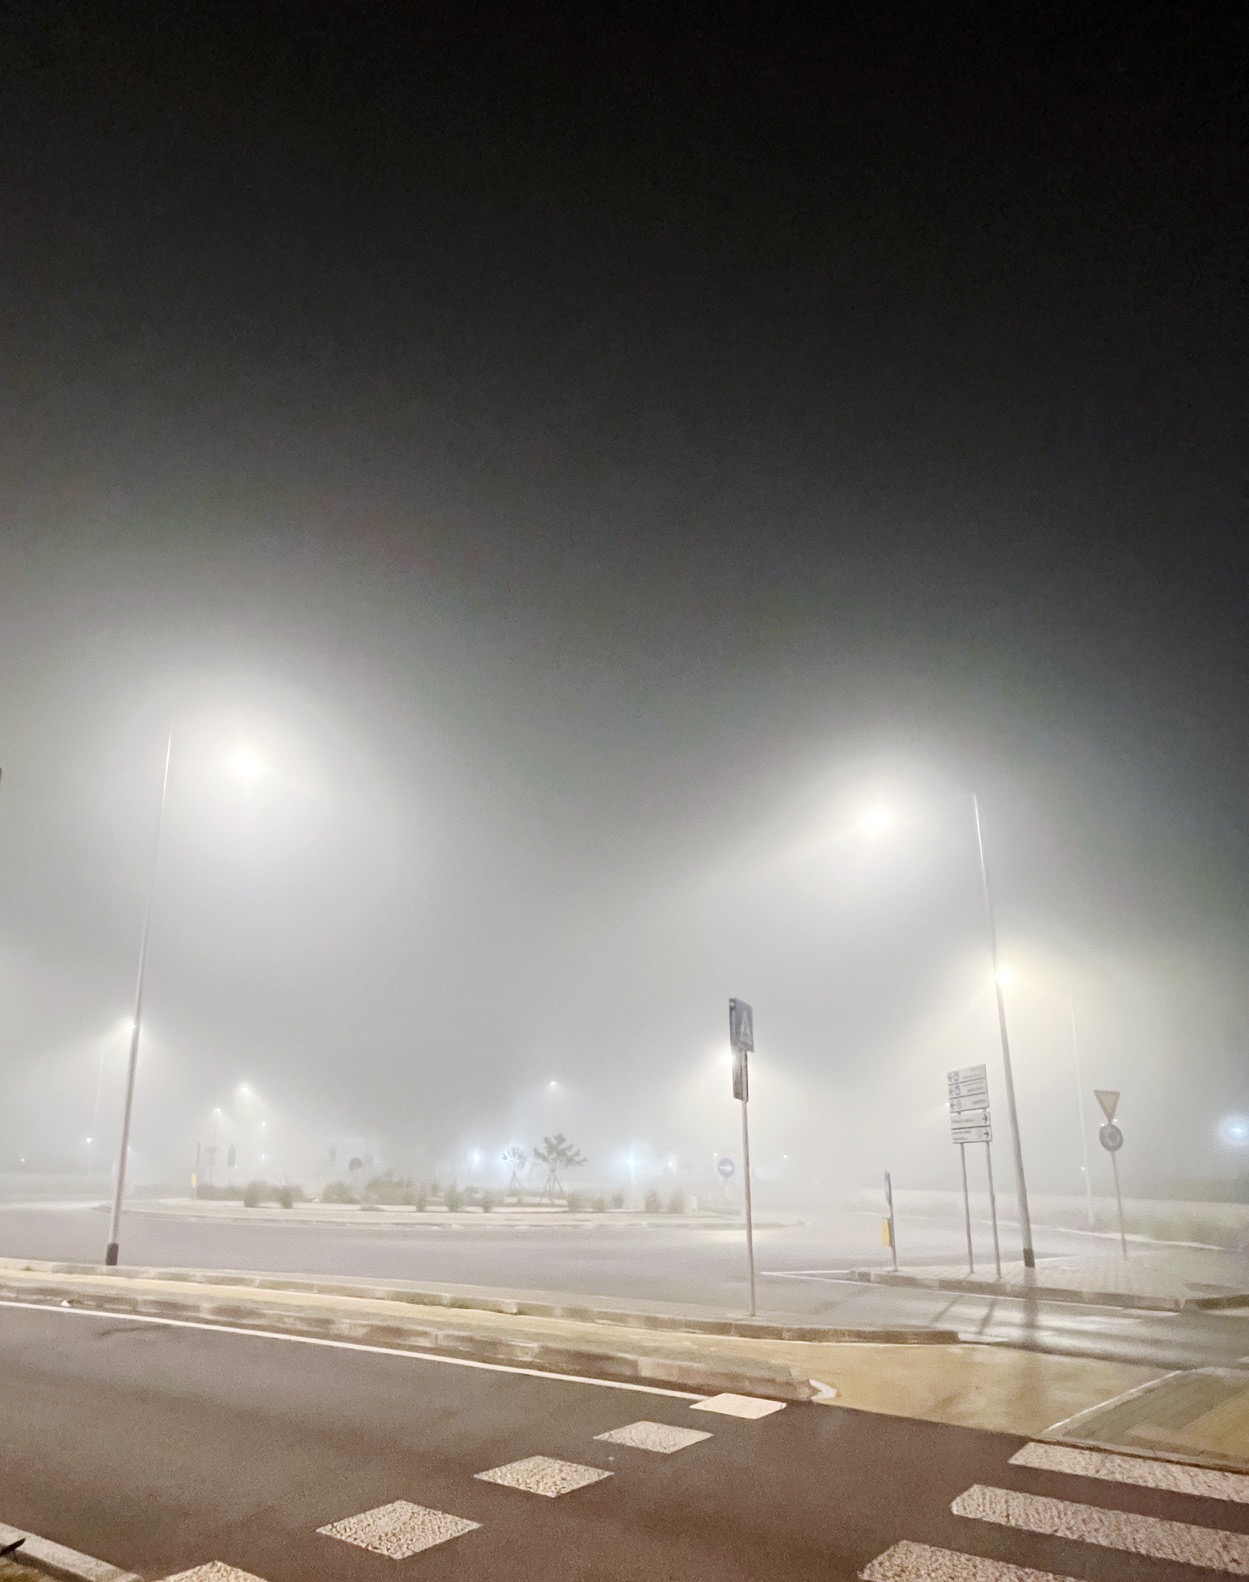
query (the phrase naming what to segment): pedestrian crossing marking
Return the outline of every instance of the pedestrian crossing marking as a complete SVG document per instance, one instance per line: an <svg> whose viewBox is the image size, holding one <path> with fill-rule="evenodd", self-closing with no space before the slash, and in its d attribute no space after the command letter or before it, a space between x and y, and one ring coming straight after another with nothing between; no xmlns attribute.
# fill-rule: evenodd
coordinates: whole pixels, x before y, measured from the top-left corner
<svg viewBox="0 0 1249 1582"><path fill-rule="evenodd" d="M758 1419L783 1409L787 1403L730 1393L722 1393L693 1404L690 1409L710 1412L750 1419Z"/></svg>
<svg viewBox="0 0 1249 1582"><path fill-rule="evenodd" d="M712 1437L709 1432L648 1421L640 1421L594 1436L598 1440L662 1454L671 1454Z"/></svg>
<svg viewBox="0 0 1249 1582"><path fill-rule="evenodd" d="M1038 1534L1074 1540L1116 1550L1242 1576L1249 1576L1249 1534L1242 1534L976 1484L959 1496L950 1507L954 1514Z"/></svg>
<svg viewBox="0 0 1249 1582"><path fill-rule="evenodd" d="M1043 1470L1249 1505L1249 1475L1136 1456L1095 1451L1087 1448L1043 1442L1031 1442L1011 1457L1011 1464Z"/></svg>
<svg viewBox="0 0 1249 1582"><path fill-rule="evenodd" d="M218 1560L212 1560L164 1579L163 1582L264 1582L251 1573Z"/></svg>
<svg viewBox="0 0 1249 1582"><path fill-rule="evenodd" d="M478 1523L404 1500L397 1501L318 1528L317 1532L396 1560L401 1560L477 1529Z"/></svg>
<svg viewBox="0 0 1249 1582"><path fill-rule="evenodd" d="M994 1560L908 1541L895 1544L858 1573L863 1582L1074 1582L1074 1579Z"/></svg>
<svg viewBox="0 0 1249 1582"><path fill-rule="evenodd" d="M610 1471L569 1462L541 1455L535 1455L474 1475L478 1479L552 1498L558 1497L612 1476Z"/></svg>

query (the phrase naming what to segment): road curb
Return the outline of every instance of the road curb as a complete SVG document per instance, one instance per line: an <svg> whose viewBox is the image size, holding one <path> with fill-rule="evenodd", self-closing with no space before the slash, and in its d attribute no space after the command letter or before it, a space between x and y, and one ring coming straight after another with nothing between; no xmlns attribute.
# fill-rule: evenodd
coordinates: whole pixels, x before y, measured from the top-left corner
<svg viewBox="0 0 1249 1582"><path fill-rule="evenodd" d="M22 1539L21 1547L12 1557L16 1561L64 1582L143 1582L138 1575L36 1535L0 1522L0 1547Z"/></svg>
<svg viewBox="0 0 1249 1582"><path fill-rule="evenodd" d="M959 1338L957 1331L908 1327L826 1327L741 1318L721 1318L599 1306L587 1301L555 1302L363 1280L326 1281L239 1271L182 1270L167 1268L106 1268L100 1265L43 1262L32 1260L0 1259L0 1272L12 1270L39 1274L157 1280L314 1295L400 1302L416 1306L616 1325L652 1331L751 1339L821 1343L864 1343L898 1345L954 1344Z"/></svg>
<svg viewBox="0 0 1249 1582"><path fill-rule="evenodd" d="M1034 1283L980 1279L973 1276L926 1276L901 1272L859 1269L847 1271L847 1277L857 1282L937 1290L945 1292L1041 1300L1093 1306L1111 1306L1134 1311L1178 1313L1236 1308L1249 1305L1249 1293L1228 1293L1198 1297L1153 1297L1113 1291L1083 1290L1062 1286L1047 1286Z"/></svg>
<svg viewBox="0 0 1249 1582"><path fill-rule="evenodd" d="M0 1280L0 1294L10 1300L52 1302L84 1310L196 1322L322 1339L333 1339L415 1353L427 1352L481 1362L531 1368L538 1371L609 1379L618 1382L662 1385L702 1395L730 1392L799 1402L825 1395L826 1390L793 1367L761 1360L747 1367L712 1364L612 1348L581 1347L568 1343L477 1334L471 1330L340 1316L312 1309L266 1307L259 1301L182 1295L154 1296L115 1289L100 1291L53 1280L21 1282Z"/></svg>

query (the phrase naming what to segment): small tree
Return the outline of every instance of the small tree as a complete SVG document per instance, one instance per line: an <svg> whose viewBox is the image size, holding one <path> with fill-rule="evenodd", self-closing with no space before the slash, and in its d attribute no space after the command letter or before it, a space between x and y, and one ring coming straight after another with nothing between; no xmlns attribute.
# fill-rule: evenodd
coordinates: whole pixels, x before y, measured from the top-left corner
<svg viewBox="0 0 1249 1582"><path fill-rule="evenodd" d="M509 1193L514 1192L519 1196L522 1192L521 1174L529 1164L529 1156L526 1150L517 1145L512 1145L502 1154L503 1162L509 1164L511 1173L507 1189Z"/></svg>
<svg viewBox="0 0 1249 1582"><path fill-rule="evenodd" d="M560 1176L561 1171L579 1167L589 1161L561 1134L544 1137L544 1147L534 1147L534 1158L546 1166L547 1174L541 1196L554 1201L555 1197L564 1195L564 1188Z"/></svg>

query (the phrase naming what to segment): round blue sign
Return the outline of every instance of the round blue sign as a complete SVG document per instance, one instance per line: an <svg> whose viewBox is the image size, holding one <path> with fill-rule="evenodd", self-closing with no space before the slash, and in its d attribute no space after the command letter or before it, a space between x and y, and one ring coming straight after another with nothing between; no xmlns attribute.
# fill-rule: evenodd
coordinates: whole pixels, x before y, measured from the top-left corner
<svg viewBox="0 0 1249 1582"><path fill-rule="evenodd" d="M735 1167L733 1160L727 1157L723 1157L718 1160L717 1167L718 1172L723 1178L727 1179L734 1175Z"/></svg>

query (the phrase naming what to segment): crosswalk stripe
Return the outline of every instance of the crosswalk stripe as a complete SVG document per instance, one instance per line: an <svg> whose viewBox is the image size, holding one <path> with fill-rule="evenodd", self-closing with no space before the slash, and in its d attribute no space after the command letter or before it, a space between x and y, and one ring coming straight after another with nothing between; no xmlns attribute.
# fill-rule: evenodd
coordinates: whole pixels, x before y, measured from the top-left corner
<svg viewBox="0 0 1249 1582"><path fill-rule="evenodd" d="M904 1540L895 1544L859 1573L864 1582L1075 1582L1073 1579L1004 1562L933 1547Z"/></svg>
<svg viewBox="0 0 1249 1582"><path fill-rule="evenodd" d="M1031 1442L1011 1457L1011 1464L1044 1470L1249 1505L1249 1475L1129 1455L1105 1453L1085 1448L1045 1442Z"/></svg>
<svg viewBox="0 0 1249 1582"><path fill-rule="evenodd" d="M1048 1536L1056 1536L1159 1559L1249 1577L1249 1535L1225 1531L975 1484L951 1504L954 1514Z"/></svg>

